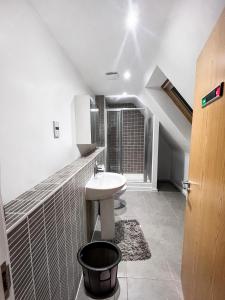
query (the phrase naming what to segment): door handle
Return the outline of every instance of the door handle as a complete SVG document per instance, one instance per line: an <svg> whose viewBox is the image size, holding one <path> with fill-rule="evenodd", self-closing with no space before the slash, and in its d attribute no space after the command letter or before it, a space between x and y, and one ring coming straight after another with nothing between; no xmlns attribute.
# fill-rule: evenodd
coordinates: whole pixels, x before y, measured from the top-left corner
<svg viewBox="0 0 225 300"><path fill-rule="evenodd" d="M183 180L182 182L182 186L184 190L189 191L190 191L190 185L191 185L189 181L187 180Z"/></svg>

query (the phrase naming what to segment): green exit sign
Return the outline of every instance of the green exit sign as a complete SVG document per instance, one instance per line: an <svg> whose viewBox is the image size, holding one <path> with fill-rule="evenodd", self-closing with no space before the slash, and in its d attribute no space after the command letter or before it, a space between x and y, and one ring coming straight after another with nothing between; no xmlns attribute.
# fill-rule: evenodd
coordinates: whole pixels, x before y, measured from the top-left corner
<svg viewBox="0 0 225 300"><path fill-rule="evenodd" d="M220 82L222 83L218 86L207 95L203 98L202 99L202 108L203 108L207 105L222 97L223 95L224 86L224 82Z"/></svg>
<svg viewBox="0 0 225 300"><path fill-rule="evenodd" d="M207 102L206 98L203 98L202 101L202 107L205 107L207 103Z"/></svg>

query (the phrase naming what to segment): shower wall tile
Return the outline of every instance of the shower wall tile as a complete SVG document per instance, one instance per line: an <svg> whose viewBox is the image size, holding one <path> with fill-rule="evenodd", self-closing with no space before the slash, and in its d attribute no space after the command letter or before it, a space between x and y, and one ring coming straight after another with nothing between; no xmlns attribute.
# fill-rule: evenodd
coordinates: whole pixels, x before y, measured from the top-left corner
<svg viewBox="0 0 225 300"><path fill-rule="evenodd" d="M116 111L109 111L107 115L107 124L108 122L107 131L107 167L108 171L120 173L120 136L119 129L120 117L120 113Z"/></svg>
<svg viewBox="0 0 225 300"><path fill-rule="evenodd" d="M100 163L104 163L104 149L100 149L87 160L80 159L56 173L48 179L10 203L5 208L5 214L8 226L7 231L12 271L12 277L16 300L32 299L37 300L74 300L77 292L82 271L77 261L77 252L79 248L87 242L92 234L97 216L98 210L94 204L90 209L91 201L86 205L85 194L85 186L87 182L93 174L94 165L96 160ZM37 194L37 199L33 196Z"/></svg>
<svg viewBox="0 0 225 300"><path fill-rule="evenodd" d="M104 122L105 104L105 97L103 95L99 95L95 97L96 104L99 110L99 135L97 143L98 146L104 147L105 145L105 127Z"/></svg>
<svg viewBox="0 0 225 300"><path fill-rule="evenodd" d="M123 164L123 169L124 173L144 173L144 117L140 111L128 111L123 111L123 124L122 122L123 130L122 140L123 146L123 154L122 158Z"/></svg>

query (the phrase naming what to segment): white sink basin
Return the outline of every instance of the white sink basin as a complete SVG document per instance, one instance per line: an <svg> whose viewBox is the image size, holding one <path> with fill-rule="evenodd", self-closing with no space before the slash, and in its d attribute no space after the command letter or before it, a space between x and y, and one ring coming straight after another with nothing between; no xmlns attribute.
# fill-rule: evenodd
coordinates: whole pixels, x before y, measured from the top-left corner
<svg viewBox="0 0 225 300"><path fill-rule="evenodd" d="M116 173L104 172L102 173L98 173L93 177L90 179L86 186L86 199L89 200L103 200L111 198L113 194L114 194L122 188L126 183L126 178L122 175Z"/></svg>

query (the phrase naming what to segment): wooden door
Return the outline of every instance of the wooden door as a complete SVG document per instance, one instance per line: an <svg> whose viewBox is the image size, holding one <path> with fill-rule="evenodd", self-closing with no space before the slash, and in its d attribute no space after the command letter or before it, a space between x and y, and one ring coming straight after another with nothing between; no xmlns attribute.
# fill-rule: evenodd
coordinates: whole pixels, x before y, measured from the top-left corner
<svg viewBox="0 0 225 300"><path fill-rule="evenodd" d="M200 55L197 62L195 97L192 131L189 174L190 190L187 199L185 222L185 229L182 268L182 284L185 300L225 300L225 96L214 102L204 108L201 105L201 99L222 82L225 81L225 10L224 10Z"/></svg>

